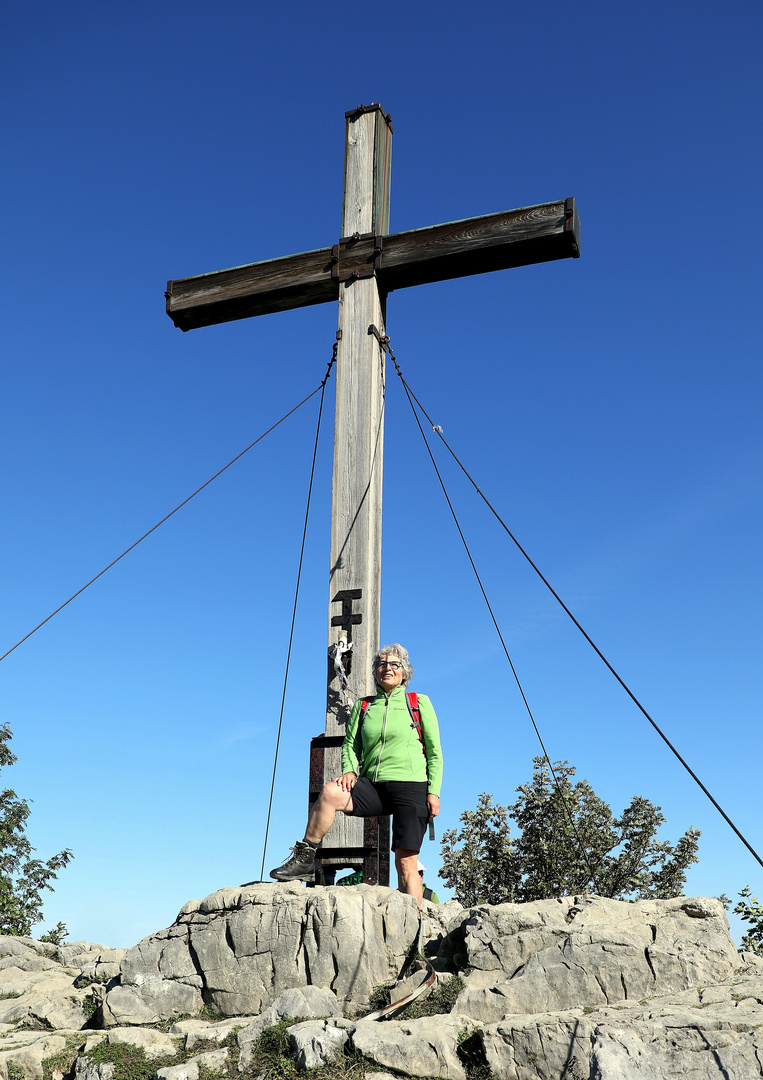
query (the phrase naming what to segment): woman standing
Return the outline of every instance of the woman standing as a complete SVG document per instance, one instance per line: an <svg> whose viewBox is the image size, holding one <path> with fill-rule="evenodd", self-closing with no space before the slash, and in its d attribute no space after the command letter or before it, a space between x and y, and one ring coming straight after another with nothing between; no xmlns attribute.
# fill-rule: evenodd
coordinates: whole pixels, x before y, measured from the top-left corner
<svg viewBox="0 0 763 1080"><path fill-rule="evenodd" d="M418 695L420 734L416 724L417 717L405 690L413 674L407 650L396 642L379 650L373 661L373 674L377 689L373 698L356 701L351 712L342 749L342 775L325 785L311 814L303 841L297 842L288 860L269 874L278 881L313 880L316 849L332 825L337 811L357 817L392 814L392 844L400 891L415 896L420 906L423 886L417 868L419 851L429 820L439 814L443 762L437 717L428 696Z"/></svg>

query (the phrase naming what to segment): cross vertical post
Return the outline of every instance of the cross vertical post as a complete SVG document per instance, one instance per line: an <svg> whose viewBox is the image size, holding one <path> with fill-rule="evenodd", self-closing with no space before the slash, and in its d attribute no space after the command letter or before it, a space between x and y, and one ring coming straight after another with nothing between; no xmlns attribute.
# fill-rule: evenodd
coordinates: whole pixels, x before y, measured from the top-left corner
<svg viewBox="0 0 763 1080"><path fill-rule="evenodd" d="M352 698L362 697L373 689L370 670L372 658L379 645L380 615L385 356L380 339L384 334L386 304L377 279L384 235L389 233L391 120L377 104L347 112L341 238L332 251L339 286L339 306L329 588L329 651L338 644L344 649L344 664ZM319 878L330 881L336 868L351 866L364 869L364 879L389 884L388 818L378 823L339 815L319 850ZM324 783L341 774L341 746L350 709L343 701L333 663L329 663L325 735L311 742L310 803L315 801ZM349 254L371 240L370 258L346 271Z"/></svg>

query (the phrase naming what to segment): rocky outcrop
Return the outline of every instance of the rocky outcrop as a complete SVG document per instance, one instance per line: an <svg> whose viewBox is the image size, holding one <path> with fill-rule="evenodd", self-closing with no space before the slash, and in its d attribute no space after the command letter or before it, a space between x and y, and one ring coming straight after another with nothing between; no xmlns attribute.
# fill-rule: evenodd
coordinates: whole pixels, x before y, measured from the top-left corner
<svg viewBox="0 0 763 1080"><path fill-rule="evenodd" d="M717 900L677 898L673 900L627 903L590 896L475 908L457 930L463 941L463 959L470 970L455 1009L482 1022L496 1021L508 1015L556 1011L644 999L719 982L731 974L739 962L723 909Z"/></svg>
<svg viewBox="0 0 763 1080"><path fill-rule="evenodd" d="M298 883L277 886L263 885L221 890L202 900L185 904L173 926L145 939L127 953L122 961L120 985L108 992L103 1013L105 1025L148 1024L183 1013L198 1013L203 1005L225 1015L258 1014L286 990L307 985L331 988L343 1010L366 1009L373 988L396 977L417 934L418 919L414 900L390 889L364 885L351 889L338 887L307 890ZM444 928L436 921L432 932L438 934Z"/></svg>
<svg viewBox="0 0 763 1080"><path fill-rule="evenodd" d="M753 963L715 987L695 989L645 1002L531 1015L514 1015L478 1030L492 1074L505 1080L648 1080L680 1080L725 1077L729 1080L749 1080L763 1075L763 965Z"/></svg>
<svg viewBox="0 0 763 1080"><path fill-rule="evenodd" d="M24 1025L50 1030L75 1030L83 1028L100 1005L104 990L103 983L116 974L125 951L79 942L57 948L29 938L15 937L0 937L0 1025Z"/></svg>
<svg viewBox="0 0 763 1080"><path fill-rule="evenodd" d="M484 1063L496 1080L697 1080L763 1078L763 959L736 953L721 904L701 898L625 903L587 896L519 905L479 906L466 911L454 903L424 906L422 945L445 988L450 978L456 1005L449 1014L379 1021L363 1019L375 987L394 983L393 1000L410 992L422 975L416 973L417 914L413 900L382 887L324 888L260 885L220 891L185 906L172 926L148 937L126 953L80 942L55 949L27 938L0 939L0 1080L114 1080L115 1065L87 1055L99 1043L138 1045L160 1080L201 1080L211 1072L252 1071L262 1030L284 1019L296 1019L288 1038L300 1068L309 1070L349 1051L361 1056L357 1080L405 1075L467 1080L467 1061ZM228 1016L214 1023L199 1016L205 1006Z"/></svg>

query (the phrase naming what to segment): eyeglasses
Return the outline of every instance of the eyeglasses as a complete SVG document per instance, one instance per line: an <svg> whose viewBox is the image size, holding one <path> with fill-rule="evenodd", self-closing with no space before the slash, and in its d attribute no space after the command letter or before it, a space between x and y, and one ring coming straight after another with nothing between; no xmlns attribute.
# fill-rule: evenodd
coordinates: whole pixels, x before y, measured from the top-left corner
<svg viewBox="0 0 763 1080"><path fill-rule="evenodd" d="M402 664L399 662L388 662L380 661L377 666L378 669L382 669L389 668L394 672L396 672L402 668Z"/></svg>

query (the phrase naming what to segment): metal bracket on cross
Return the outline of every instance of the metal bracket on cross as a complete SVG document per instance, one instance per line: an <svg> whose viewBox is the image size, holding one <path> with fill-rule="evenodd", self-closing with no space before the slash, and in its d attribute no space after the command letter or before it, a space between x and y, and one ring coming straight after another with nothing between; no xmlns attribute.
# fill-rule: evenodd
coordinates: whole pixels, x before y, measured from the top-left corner
<svg viewBox="0 0 763 1080"><path fill-rule="evenodd" d="M373 232L363 233L356 233L350 236L340 238L339 243L332 246L331 260L331 279L349 284L353 281L373 277L381 268L383 239L381 235Z"/></svg>

